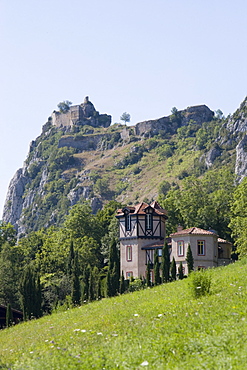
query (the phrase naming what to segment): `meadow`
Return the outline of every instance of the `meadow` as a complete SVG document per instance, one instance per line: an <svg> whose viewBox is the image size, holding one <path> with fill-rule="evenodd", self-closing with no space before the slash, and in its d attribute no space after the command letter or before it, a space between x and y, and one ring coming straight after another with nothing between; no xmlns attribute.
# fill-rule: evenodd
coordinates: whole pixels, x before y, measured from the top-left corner
<svg viewBox="0 0 247 370"><path fill-rule="evenodd" d="M170 369L246 369L247 358L247 261L243 260L231 265L205 271L211 278L210 294L194 299L191 287L191 278L162 285L112 298L105 299L44 317L40 319L27 322L0 331L0 369Z"/></svg>

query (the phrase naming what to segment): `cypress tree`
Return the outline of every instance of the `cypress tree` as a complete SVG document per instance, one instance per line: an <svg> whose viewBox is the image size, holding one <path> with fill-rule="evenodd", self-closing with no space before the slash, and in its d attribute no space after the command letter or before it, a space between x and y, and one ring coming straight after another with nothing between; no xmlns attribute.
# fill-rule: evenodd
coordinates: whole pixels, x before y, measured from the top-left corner
<svg viewBox="0 0 247 370"><path fill-rule="evenodd" d="M151 287L151 273L150 264L148 260L146 275L147 285L149 287Z"/></svg>
<svg viewBox="0 0 247 370"><path fill-rule="evenodd" d="M82 297L81 297L83 301L87 301L89 298L89 285L90 269L90 265L88 265L88 266L84 268L83 277L83 292Z"/></svg>
<svg viewBox="0 0 247 370"><path fill-rule="evenodd" d="M119 281L119 275L118 270L116 262L114 262L113 271L112 269L111 276L111 292L112 296L114 296L118 293Z"/></svg>
<svg viewBox="0 0 247 370"><path fill-rule="evenodd" d="M121 278L120 280L119 293L122 294L125 292L125 284L123 270L122 272Z"/></svg>
<svg viewBox="0 0 247 370"><path fill-rule="evenodd" d="M174 257L173 257L171 265L171 278L173 281L176 280L176 263Z"/></svg>
<svg viewBox="0 0 247 370"><path fill-rule="evenodd" d="M190 274L194 269L194 260L190 245L190 243L188 246L186 258L188 269L188 274Z"/></svg>
<svg viewBox="0 0 247 370"><path fill-rule="evenodd" d="M13 315L10 303L8 303L6 311L6 327L10 327L13 323Z"/></svg>
<svg viewBox="0 0 247 370"><path fill-rule="evenodd" d="M111 297L112 295L111 280L111 273L109 269L108 270L106 277L106 297Z"/></svg>
<svg viewBox="0 0 247 370"><path fill-rule="evenodd" d="M182 261L181 261L179 266L178 269L179 279L183 280L182 279L184 278L183 269Z"/></svg>
<svg viewBox="0 0 247 370"><path fill-rule="evenodd" d="M159 285L160 283L160 267L158 253L157 249L155 250L154 261L154 281L155 285Z"/></svg>
<svg viewBox="0 0 247 370"><path fill-rule="evenodd" d="M116 272L117 274L118 280L119 282L120 276L120 262L119 251L117 247L117 243L116 243L115 239L114 239L111 244L110 248L109 259L109 269L112 273L114 267L114 263L116 263Z"/></svg>
<svg viewBox="0 0 247 370"><path fill-rule="evenodd" d="M24 271L20 283L20 291L22 311L23 311L24 320L29 320L33 317L40 317L42 313L41 310L41 288L40 286L39 275L36 280L35 272L29 264ZM38 297L38 302L36 301Z"/></svg>
<svg viewBox="0 0 247 370"><path fill-rule="evenodd" d="M91 267L90 271L89 280L89 301L93 301L95 299L94 288L95 281L94 280L94 275Z"/></svg>
<svg viewBox="0 0 247 370"><path fill-rule="evenodd" d="M36 282L36 292L35 309L35 317L39 318L40 317L42 316L42 291L40 281L40 275L38 272Z"/></svg>
<svg viewBox="0 0 247 370"><path fill-rule="evenodd" d="M74 256L72 271L72 294L71 292L72 300L73 304L77 305L80 303L81 295L81 290L79 272L79 271L78 252L79 251L77 251Z"/></svg>
<svg viewBox="0 0 247 370"><path fill-rule="evenodd" d="M168 245L165 241L163 248L162 249L162 281L164 282L168 282L169 280L170 262L170 255Z"/></svg>
<svg viewBox="0 0 247 370"><path fill-rule="evenodd" d="M67 273L70 277L72 274L73 267L75 255L74 250L73 242L71 239L70 245L70 249L68 258L67 267Z"/></svg>

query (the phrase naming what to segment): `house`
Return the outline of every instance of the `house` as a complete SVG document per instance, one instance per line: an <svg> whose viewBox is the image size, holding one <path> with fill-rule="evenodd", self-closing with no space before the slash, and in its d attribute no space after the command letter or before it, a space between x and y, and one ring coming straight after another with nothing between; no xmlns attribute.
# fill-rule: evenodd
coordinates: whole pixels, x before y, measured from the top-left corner
<svg viewBox="0 0 247 370"><path fill-rule="evenodd" d="M126 279L133 277L141 277L146 276L147 263L149 262L151 269L153 268L154 258L154 251L157 249L160 256L161 256L164 243L165 233L165 226L167 218L167 211L161 208L159 204L155 201L149 205L145 201L134 206L129 206L118 210L116 216L119 221L120 258L120 267L123 272ZM153 275L151 271L151 280L153 279Z"/></svg>
<svg viewBox="0 0 247 370"><path fill-rule="evenodd" d="M218 237L216 231L212 230L204 230L197 227L192 227L188 229L183 229L180 225L177 232L170 235L171 239L171 259L174 258L178 267L181 261L182 263L185 275L189 274L188 273L186 258L188 247L190 245L194 261L194 268L195 270L203 268L214 267L229 264L231 261L231 257L232 243Z"/></svg>
<svg viewBox="0 0 247 370"><path fill-rule="evenodd" d="M158 250L159 259L161 260L162 253L166 232L167 212L155 201L149 205L143 202L133 206L129 206L118 210L116 216L119 222L120 260L120 267L123 272L126 279L133 277L141 277L146 276L147 265L149 261L151 271L151 281L153 281L154 250ZM186 258L188 247L190 244L194 260L194 269L213 267L229 264L231 260L232 243L220 238L214 230L205 230L195 227L184 229L179 225L177 232L170 234L171 243L169 241L170 253L170 260L174 257L177 267L177 271L181 261L182 262L184 274L188 274Z"/></svg>

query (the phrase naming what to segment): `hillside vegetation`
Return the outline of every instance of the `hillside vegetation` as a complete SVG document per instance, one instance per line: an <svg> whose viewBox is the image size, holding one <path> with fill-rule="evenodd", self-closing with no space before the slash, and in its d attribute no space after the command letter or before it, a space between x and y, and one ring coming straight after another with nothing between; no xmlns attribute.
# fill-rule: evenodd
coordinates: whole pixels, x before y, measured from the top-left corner
<svg viewBox="0 0 247 370"><path fill-rule="evenodd" d="M245 369L247 358L247 261L243 260L225 267L208 270L203 273L211 278L210 294L196 298L192 295L191 285L192 277L183 280L128 294L95 302L39 319L23 323L0 332L0 368L7 369L144 369Z"/></svg>

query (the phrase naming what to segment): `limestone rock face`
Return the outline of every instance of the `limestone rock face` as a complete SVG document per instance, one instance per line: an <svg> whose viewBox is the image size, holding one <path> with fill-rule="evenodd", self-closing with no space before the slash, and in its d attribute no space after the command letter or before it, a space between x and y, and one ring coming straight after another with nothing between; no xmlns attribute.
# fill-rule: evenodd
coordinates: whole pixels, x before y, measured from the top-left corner
<svg viewBox="0 0 247 370"><path fill-rule="evenodd" d="M236 147L236 159L235 172L237 176L237 179L240 183L243 179L243 178L247 176L247 135L245 135L243 139L240 141Z"/></svg>
<svg viewBox="0 0 247 370"><path fill-rule="evenodd" d="M220 156L221 154L221 150L218 148L214 148L210 149L205 158L205 163L207 167L208 168L212 166L216 158Z"/></svg>
<svg viewBox="0 0 247 370"><path fill-rule="evenodd" d="M17 229L18 225L18 221L20 217L22 211L23 205L24 199L23 201L23 196L25 189L26 184L29 182L29 178L24 175L22 167L17 171L11 181L9 186L5 203L3 212L3 216L2 218L4 222L10 223Z"/></svg>

